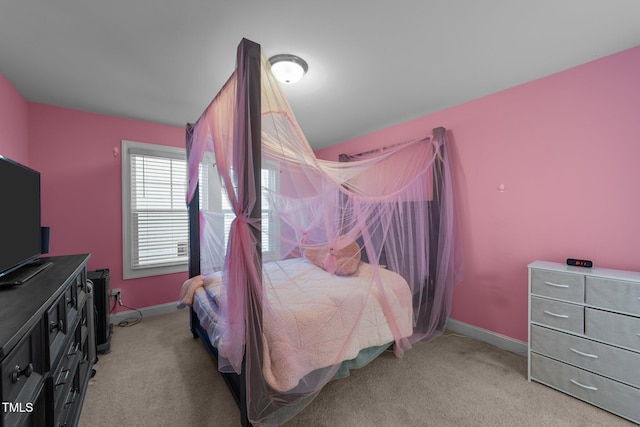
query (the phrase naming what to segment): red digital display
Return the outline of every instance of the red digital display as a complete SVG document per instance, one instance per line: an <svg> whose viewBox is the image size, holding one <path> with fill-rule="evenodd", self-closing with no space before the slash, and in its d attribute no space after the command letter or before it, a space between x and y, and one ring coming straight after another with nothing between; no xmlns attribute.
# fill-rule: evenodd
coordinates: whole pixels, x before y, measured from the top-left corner
<svg viewBox="0 0 640 427"><path fill-rule="evenodd" d="M593 266L593 265L592 261L588 260L574 259L570 258L568 259L567 260L567 265L582 267L587 267L589 268Z"/></svg>

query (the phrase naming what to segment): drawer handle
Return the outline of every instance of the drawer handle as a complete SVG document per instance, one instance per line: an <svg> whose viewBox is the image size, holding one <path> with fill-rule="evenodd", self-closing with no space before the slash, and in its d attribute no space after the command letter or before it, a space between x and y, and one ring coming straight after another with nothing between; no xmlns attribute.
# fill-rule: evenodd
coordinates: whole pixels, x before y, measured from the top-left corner
<svg viewBox="0 0 640 427"><path fill-rule="evenodd" d="M569 318L569 316L567 315L559 314L551 312L547 310L544 310L544 314L545 313L552 316L560 318Z"/></svg>
<svg viewBox="0 0 640 427"><path fill-rule="evenodd" d="M66 369L62 371L61 372L54 386L57 387L66 383L67 380L69 375L70 369Z"/></svg>
<svg viewBox="0 0 640 427"><path fill-rule="evenodd" d="M572 384L578 385L578 386L589 390L596 391L598 390L598 388L591 386L589 386L582 384L575 380L571 379L570 378L570 382L574 383Z"/></svg>
<svg viewBox="0 0 640 427"><path fill-rule="evenodd" d="M62 331L64 327L64 323L62 319L59 319L57 323L53 321L50 321L50 333L51 333L57 329L58 331Z"/></svg>
<svg viewBox="0 0 640 427"><path fill-rule="evenodd" d="M76 354L77 354L80 348L80 343L75 343L73 341L67 353L67 360Z"/></svg>
<svg viewBox="0 0 640 427"><path fill-rule="evenodd" d="M570 352L571 351L583 356L597 359L599 357L596 355L587 353L577 350L573 348L570 348Z"/></svg>
<svg viewBox="0 0 640 427"><path fill-rule="evenodd" d="M19 365L16 365L12 374L12 381L13 383L17 383L21 376L30 377L33 372L33 364L29 363L26 368L22 369Z"/></svg>
<svg viewBox="0 0 640 427"><path fill-rule="evenodd" d="M545 281L544 283L547 285L560 288L569 288L569 285L563 284L559 284L551 282Z"/></svg>
<svg viewBox="0 0 640 427"><path fill-rule="evenodd" d="M70 390L70 398L68 395L67 400L64 405L65 407L71 405L74 401L76 397L77 393L77 391L75 388Z"/></svg>

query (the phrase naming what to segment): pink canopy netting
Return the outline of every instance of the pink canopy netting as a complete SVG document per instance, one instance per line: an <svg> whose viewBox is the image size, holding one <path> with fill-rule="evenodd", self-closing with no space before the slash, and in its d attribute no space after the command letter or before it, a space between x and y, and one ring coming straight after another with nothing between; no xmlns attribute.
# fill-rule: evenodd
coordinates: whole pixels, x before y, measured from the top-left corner
<svg viewBox="0 0 640 427"><path fill-rule="evenodd" d="M391 148L359 157L344 156L342 163L316 159L264 57L260 57L261 138L247 147L249 109L245 101L248 75L239 67L194 126L189 153L189 198L200 197L200 269L205 278L207 296L214 301L215 325L209 329L209 339L217 347L220 371L241 373L244 356L249 420L256 425L281 424L308 404L329 380L348 374L348 367L361 366L389 347L399 357L416 342L428 340L441 333L450 310L452 289L459 278L455 221L449 163L445 154L446 133L442 128L415 141L388 141Z"/></svg>

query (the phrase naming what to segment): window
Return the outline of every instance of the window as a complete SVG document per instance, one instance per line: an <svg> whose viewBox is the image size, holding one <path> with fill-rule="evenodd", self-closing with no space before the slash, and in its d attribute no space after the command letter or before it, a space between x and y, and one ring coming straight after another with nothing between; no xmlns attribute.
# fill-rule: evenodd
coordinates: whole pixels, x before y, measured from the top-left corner
<svg viewBox="0 0 640 427"><path fill-rule="evenodd" d="M124 279L187 271L189 255L189 230L186 198L187 168L184 149L127 141L122 141L123 165L123 275Z"/></svg>
<svg viewBox="0 0 640 427"><path fill-rule="evenodd" d="M122 140L123 163L122 167L123 211L123 278L127 279L187 271L189 256L189 232L188 213L186 204L187 168L184 149ZM225 253L231 224L235 216L226 193L214 168L215 161L207 155L199 171L200 209L223 213L223 219L216 233L222 234ZM268 234L277 232L277 222L274 218L267 193L277 189L278 175L276 168L262 168L262 235L263 259L267 260L277 255L278 243Z"/></svg>
<svg viewBox="0 0 640 427"><path fill-rule="evenodd" d="M261 197L261 221L262 233L261 237L262 249L262 256L265 261L277 256L277 240L272 237L277 236L276 221L269 200L269 193L273 191L277 191L278 182L277 178L278 174L276 169L268 166L261 169L261 182L262 186ZM224 220L224 239L225 253L228 243L228 239L231 223L236 218L225 189L221 188L220 194L221 198L221 210ZM215 188L211 184L209 188Z"/></svg>
<svg viewBox="0 0 640 427"><path fill-rule="evenodd" d="M278 258L278 247L279 240L273 236L279 236L279 230L278 223L274 215L273 208L270 203L269 198L269 193L278 191L279 175L278 171L273 168L263 168L261 171L261 177L262 189L261 193L262 231L262 249L263 257L266 261L271 257Z"/></svg>

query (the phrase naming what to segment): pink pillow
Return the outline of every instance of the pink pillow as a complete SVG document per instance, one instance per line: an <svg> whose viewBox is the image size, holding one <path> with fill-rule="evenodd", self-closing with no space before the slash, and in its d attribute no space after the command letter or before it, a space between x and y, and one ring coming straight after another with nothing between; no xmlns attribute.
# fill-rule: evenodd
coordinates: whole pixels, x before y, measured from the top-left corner
<svg viewBox="0 0 640 427"><path fill-rule="evenodd" d="M303 256L317 266L333 274L341 276L347 276L353 274L357 271L361 258L360 248L355 241L345 246L340 249L336 250L328 245L318 247L306 248Z"/></svg>

